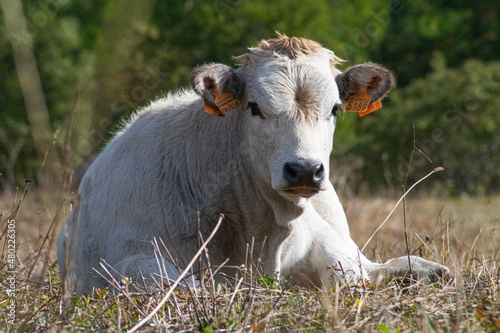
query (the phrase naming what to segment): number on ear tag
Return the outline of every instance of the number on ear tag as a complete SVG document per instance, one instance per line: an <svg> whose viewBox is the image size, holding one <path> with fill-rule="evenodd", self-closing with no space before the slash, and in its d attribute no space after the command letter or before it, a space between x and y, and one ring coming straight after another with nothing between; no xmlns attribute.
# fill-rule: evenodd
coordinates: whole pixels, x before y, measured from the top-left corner
<svg viewBox="0 0 500 333"><path fill-rule="evenodd" d="M204 100L204 108L207 113L223 117L238 107L240 104L233 94L228 92L223 92L219 93L216 87L213 87L214 99L214 105L208 101Z"/></svg>
<svg viewBox="0 0 500 333"><path fill-rule="evenodd" d="M344 111L357 112L361 118L362 117L377 110L381 108L382 106L381 100L379 99L372 103L371 104L371 99L365 87L362 90L355 94L350 97L344 110Z"/></svg>
<svg viewBox="0 0 500 333"><path fill-rule="evenodd" d="M224 116L235 109L239 106L239 102L232 93L227 92L223 92L219 93L215 86L213 90L215 97L215 103L223 115Z"/></svg>

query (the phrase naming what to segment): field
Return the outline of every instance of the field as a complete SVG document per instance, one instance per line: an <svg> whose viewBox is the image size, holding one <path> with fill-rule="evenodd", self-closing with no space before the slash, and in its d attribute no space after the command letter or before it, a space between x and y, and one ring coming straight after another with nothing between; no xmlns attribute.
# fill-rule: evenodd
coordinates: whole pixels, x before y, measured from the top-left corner
<svg viewBox="0 0 500 333"><path fill-rule="evenodd" d="M405 254L405 221L410 252L445 264L456 273L456 282L421 283L407 284L394 280L382 285L339 285L328 290L308 290L295 287L282 280L276 281L273 277L261 276L251 267L242 270L240 277L225 285L214 285L209 277L200 287L169 291L167 287L156 293L129 291L128 280L120 281L123 292L115 294L106 290L98 290L93 294L80 297L65 294L55 261L54 236L71 207L71 197L56 192L28 191L24 198L22 189L17 193L4 193L0 198L2 243L0 274L0 332L123 332L127 331L150 332L250 332L500 332L500 197L476 198L407 197L404 217L402 204L373 238L364 252L370 259L382 261ZM354 240L361 247L392 210L398 198L360 198L347 196L343 200ZM16 248L14 257L9 249L11 235L15 236ZM138 325L147 316L147 321Z"/></svg>

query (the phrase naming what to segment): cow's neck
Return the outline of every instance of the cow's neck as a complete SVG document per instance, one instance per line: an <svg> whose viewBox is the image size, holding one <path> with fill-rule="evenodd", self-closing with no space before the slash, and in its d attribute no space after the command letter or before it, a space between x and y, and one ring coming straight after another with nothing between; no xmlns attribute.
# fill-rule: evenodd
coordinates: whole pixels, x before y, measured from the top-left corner
<svg viewBox="0 0 500 333"><path fill-rule="evenodd" d="M306 212L307 208L311 209L310 203L305 199L300 199L295 202L290 201L282 197L269 185L254 183L256 189L258 194L256 201L253 205L254 214L257 218L251 222L253 227L252 236L256 235L254 249L259 252L259 257L262 261L265 274L281 273L283 269L282 265L282 250L297 223L301 223L301 220Z"/></svg>
<svg viewBox="0 0 500 333"><path fill-rule="evenodd" d="M260 187L260 193L267 203L269 207L267 207L273 211L275 218L275 223L280 226L286 228L290 228L290 222L300 217L304 213L305 207L308 203L307 203L306 199L299 199L293 202L284 198L275 191L271 186L266 184Z"/></svg>

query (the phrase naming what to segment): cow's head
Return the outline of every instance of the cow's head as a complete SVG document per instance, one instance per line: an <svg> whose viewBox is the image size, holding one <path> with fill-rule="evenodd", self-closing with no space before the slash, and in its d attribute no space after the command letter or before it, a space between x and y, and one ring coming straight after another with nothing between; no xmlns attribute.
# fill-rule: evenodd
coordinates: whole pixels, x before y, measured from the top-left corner
<svg viewBox="0 0 500 333"><path fill-rule="evenodd" d="M365 88L373 101L385 97L395 85L395 79L390 71L378 65L370 63L351 67L342 73L334 67L341 61L333 52L310 40L279 35L277 38L263 41L256 47L248 49L247 53L236 58L241 67L235 70L220 64L210 64L199 67L193 71L192 84L195 91L204 98L206 112L223 116L233 109L237 108L230 116L240 117L242 141L239 147L247 157L256 177L265 182L282 196L293 201L305 197L310 197L326 188L329 174L329 156L332 149L333 137L337 116L350 97Z"/></svg>

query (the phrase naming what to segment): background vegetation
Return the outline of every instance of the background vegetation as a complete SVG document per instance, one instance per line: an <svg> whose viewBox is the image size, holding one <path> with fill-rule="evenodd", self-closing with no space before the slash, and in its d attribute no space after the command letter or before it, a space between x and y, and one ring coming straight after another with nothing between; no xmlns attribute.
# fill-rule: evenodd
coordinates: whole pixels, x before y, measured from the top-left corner
<svg viewBox="0 0 500 333"><path fill-rule="evenodd" d="M317 40L347 61L346 66L373 60L393 69L400 83L381 110L361 119L351 113L339 117L331 175L341 196L355 242L362 246L391 210L395 200L378 194L399 195L406 178L409 185L439 165L446 168L416 188L425 193L449 195L446 199L435 199L437 195L408 198L403 210L398 209L365 249L365 254L378 263L409 252L446 265L457 274L454 283L443 281L428 285L418 283L405 286L394 280L385 285L354 286L345 285L329 290L304 290L246 270L234 284L215 286L210 279L199 287L175 292L139 332L173 331L360 332L496 332L500 329L500 239L498 234L500 175L500 137L496 134L499 127L500 79L499 6L496 0L469 1L425 0L418 1L322 0L309 1L211 0L160 1L150 0L0 0L0 332L52 332L127 331L150 313L167 292L152 293L110 292L105 289L80 297L67 294L58 273L54 242L58 228L72 207L72 194L67 182L73 170L101 149L121 121L141 106L173 89L188 86L191 68L205 62L232 63L231 57L278 31ZM11 230L15 235L15 256L11 254L9 244ZM372 197L345 195L375 193Z"/></svg>
<svg viewBox="0 0 500 333"><path fill-rule="evenodd" d="M346 66L371 60L392 68L398 77L399 85L380 111L361 119L354 114L346 114L338 123L333 169L338 182L351 191L362 193L368 190L399 193L413 146L414 132L419 153L415 161L417 178L439 164L447 168L428 189L449 194L484 194L498 192L500 183L500 137L495 134L500 122L497 112L500 104L500 77L499 6L495 0L471 1L368 1L322 0L306 2L298 0L258 1L244 0L182 1L126 0L104 1L76 0L2 0L0 23L0 174L0 189L10 189L23 183L26 178L58 180L64 169L78 166L103 146L118 122L140 106L172 89L188 86L191 68L206 61L232 63L231 56L238 55L263 38L273 37L275 30L294 36L304 36L320 42L348 61ZM64 141L71 119L73 123L70 144ZM39 173L44 164L44 177ZM71 157L62 161L62 155Z"/></svg>

